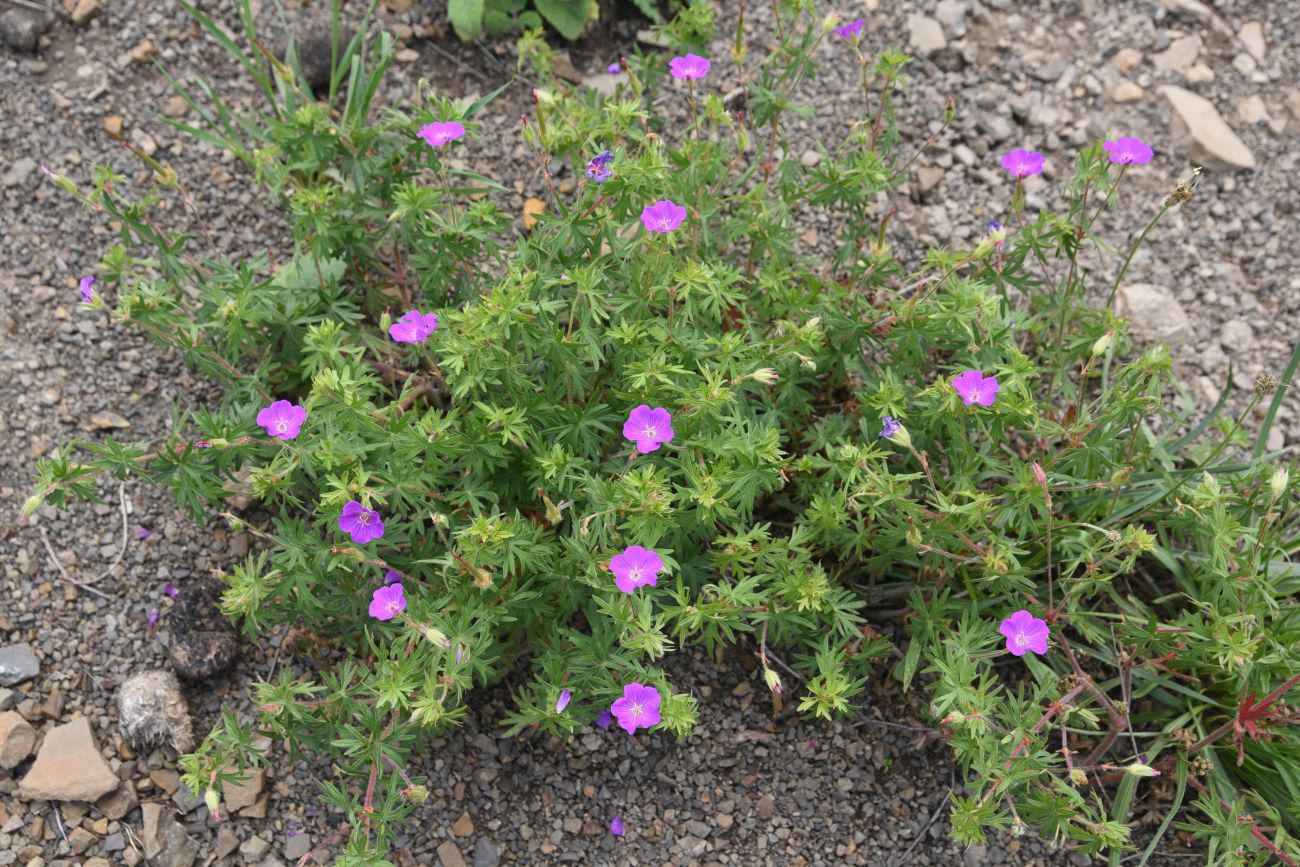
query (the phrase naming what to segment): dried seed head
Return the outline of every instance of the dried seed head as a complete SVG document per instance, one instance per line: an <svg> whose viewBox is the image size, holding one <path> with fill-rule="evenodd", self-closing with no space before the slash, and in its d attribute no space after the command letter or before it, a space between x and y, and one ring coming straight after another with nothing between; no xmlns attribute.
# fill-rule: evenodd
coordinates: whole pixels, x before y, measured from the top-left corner
<svg viewBox="0 0 1300 867"><path fill-rule="evenodd" d="M1281 380L1270 374L1263 374L1256 379L1255 386L1255 393L1258 398L1263 398L1272 395L1281 384Z"/></svg>

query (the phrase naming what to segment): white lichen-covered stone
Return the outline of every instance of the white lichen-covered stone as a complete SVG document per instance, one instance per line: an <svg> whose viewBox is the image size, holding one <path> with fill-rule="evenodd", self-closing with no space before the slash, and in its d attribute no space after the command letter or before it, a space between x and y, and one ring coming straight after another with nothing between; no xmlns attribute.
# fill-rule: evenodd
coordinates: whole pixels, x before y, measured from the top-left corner
<svg viewBox="0 0 1300 867"><path fill-rule="evenodd" d="M189 751L193 745L192 723L188 709L176 678L172 673L162 670L152 670L134 674L122 684L118 692L119 721L128 740L134 745L147 746L168 743L181 752Z"/></svg>

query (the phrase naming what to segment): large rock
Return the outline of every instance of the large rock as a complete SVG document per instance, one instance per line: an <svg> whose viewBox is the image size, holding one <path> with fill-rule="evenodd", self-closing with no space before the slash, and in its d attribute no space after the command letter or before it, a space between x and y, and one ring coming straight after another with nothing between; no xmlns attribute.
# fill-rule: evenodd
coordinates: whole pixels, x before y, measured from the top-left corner
<svg viewBox="0 0 1300 867"><path fill-rule="evenodd" d="M235 661L239 652L239 644L236 632L218 607L221 594L221 585L212 579L198 579L187 582L181 588L175 604L167 616L166 623L170 633L169 656L177 673L183 677L194 680L206 679L223 671Z"/></svg>
<svg viewBox="0 0 1300 867"><path fill-rule="evenodd" d="M193 746L192 724L188 709L175 675L165 670L150 670L131 675L119 688L118 697L119 721L130 744L141 747L150 747L166 742L180 752L188 752Z"/></svg>
<svg viewBox="0 0 1300 867"><path fill-rule="evenodd" d="M228 811L232 813L255 805L264 788L265 773L263 769L257 768L249 768L242 771L246 778L240 783L225 783L222 788L222 796ZM237 771L237 768L230 768L231 771Z"/></svg>
<svg viewBox="0 0 1300 867"><path fill-rule="evenodd" d="M909 43L920 56L928 58L944 50L947 44L942 27L938 21L933 18L918 13L914 13L908 17Z"/></svg>
<svg viewBox="0 0 1300 867"><path fill-rule="evenodd" d="M143 833L142 838L145 857L161 867L190 867L198 856L198 844L187 835L168 805L156 803L147 803L142 806L143 818Z"/></svg>
<svg viewBox="0 0 1300 867"><path fill-rule="evenodd" d="M17 713L12 711L0 713L0 769L12 769L29 756L36 741L35 731L27 721Z"/></svg>
<svg viewBox="0 0 1300 867"><path fill-rule="evenodd" d="M1177 86L1163 86L1161 91L1171 104L1176 114L1185 126L1192 143L1193 157L1203 162L1209 167L1221 169L1254 169L1257 164L1254 156L1249 148L1226 123L1212 104L1203 97Z"/></svg>
<svg viewBox="0 0 1300 867"><path fill-rule="evenodd" d="M1151 284L1128 284L1121 287L1118 296L1120 313L1131 320L1131 333L1143 340L1175 346L1190 341L1193 335L1188 317L1172 292L1165 287Z"/></svg>
<svg viewBox="0 0 1300 867"><path fill-rule="evenodd" d="M120 782L100 753L88 720L82 717L69 723L53 728L46 736L33 765L20 784L20 796L26 800L93 801L117 788Z"/></svg>
<svg viewBox="0 0 1300 867"><path fill-rule="evenodd" d="M13 686L35 677L39 674L40 668L39 662L33 653L29 644L24 643L0 648L0 687Z"/></svg>
<svg viewBox="0 0 1300 867"><path fill-rule="evenodd" d="M52 23L52 18L44 12L23 7L9 8L0 15L0 41L16 51L31 52L36 50L39 38Z"/></svg>

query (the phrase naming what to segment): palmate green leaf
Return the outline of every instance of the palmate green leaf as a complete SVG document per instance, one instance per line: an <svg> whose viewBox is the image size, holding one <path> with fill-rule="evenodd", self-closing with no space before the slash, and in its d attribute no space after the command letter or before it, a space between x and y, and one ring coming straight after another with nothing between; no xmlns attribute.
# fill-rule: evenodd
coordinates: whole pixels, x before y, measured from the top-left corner
<svg viewBox="0 0 1300 867"><path fill-rule="evenodd" d="M594 17L596 8L592 0L533 0L535 7L545 20L549 24L568 40L575 40L580 36L588 21Z"/></svg>
<svg viewBox="0 0 1300 867"><path fill-rule="evenodd" d="M484 0L447 0L447 6L448 16L458 37L464 41L470 41L479 37L482 32L484 13Z"/></svg>

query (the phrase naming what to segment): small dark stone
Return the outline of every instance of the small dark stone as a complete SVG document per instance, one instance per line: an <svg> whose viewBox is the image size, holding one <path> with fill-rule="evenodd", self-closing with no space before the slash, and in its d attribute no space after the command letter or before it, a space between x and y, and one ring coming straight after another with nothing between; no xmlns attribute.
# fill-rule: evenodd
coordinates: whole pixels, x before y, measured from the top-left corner
<svg viewBox="0 0 1300 867"><path fill-rule="evenodd" d="M174 607L167 616L166 623L170 633L169 655L177 673L187 679L200 680L212 677L230 667L238 656L240 648L236 632L218 608L222 587L212 579L195 579L182 585Z"/></svg>
<svg viewBox="0 0 1300 867"><path fill-rule="evenodd" d="M39 38L48 28L52 22L52 17L43 12L23 7L7 9L0 17L0 39L12 49L23 52L32 52L36 50Z"/></svg>

